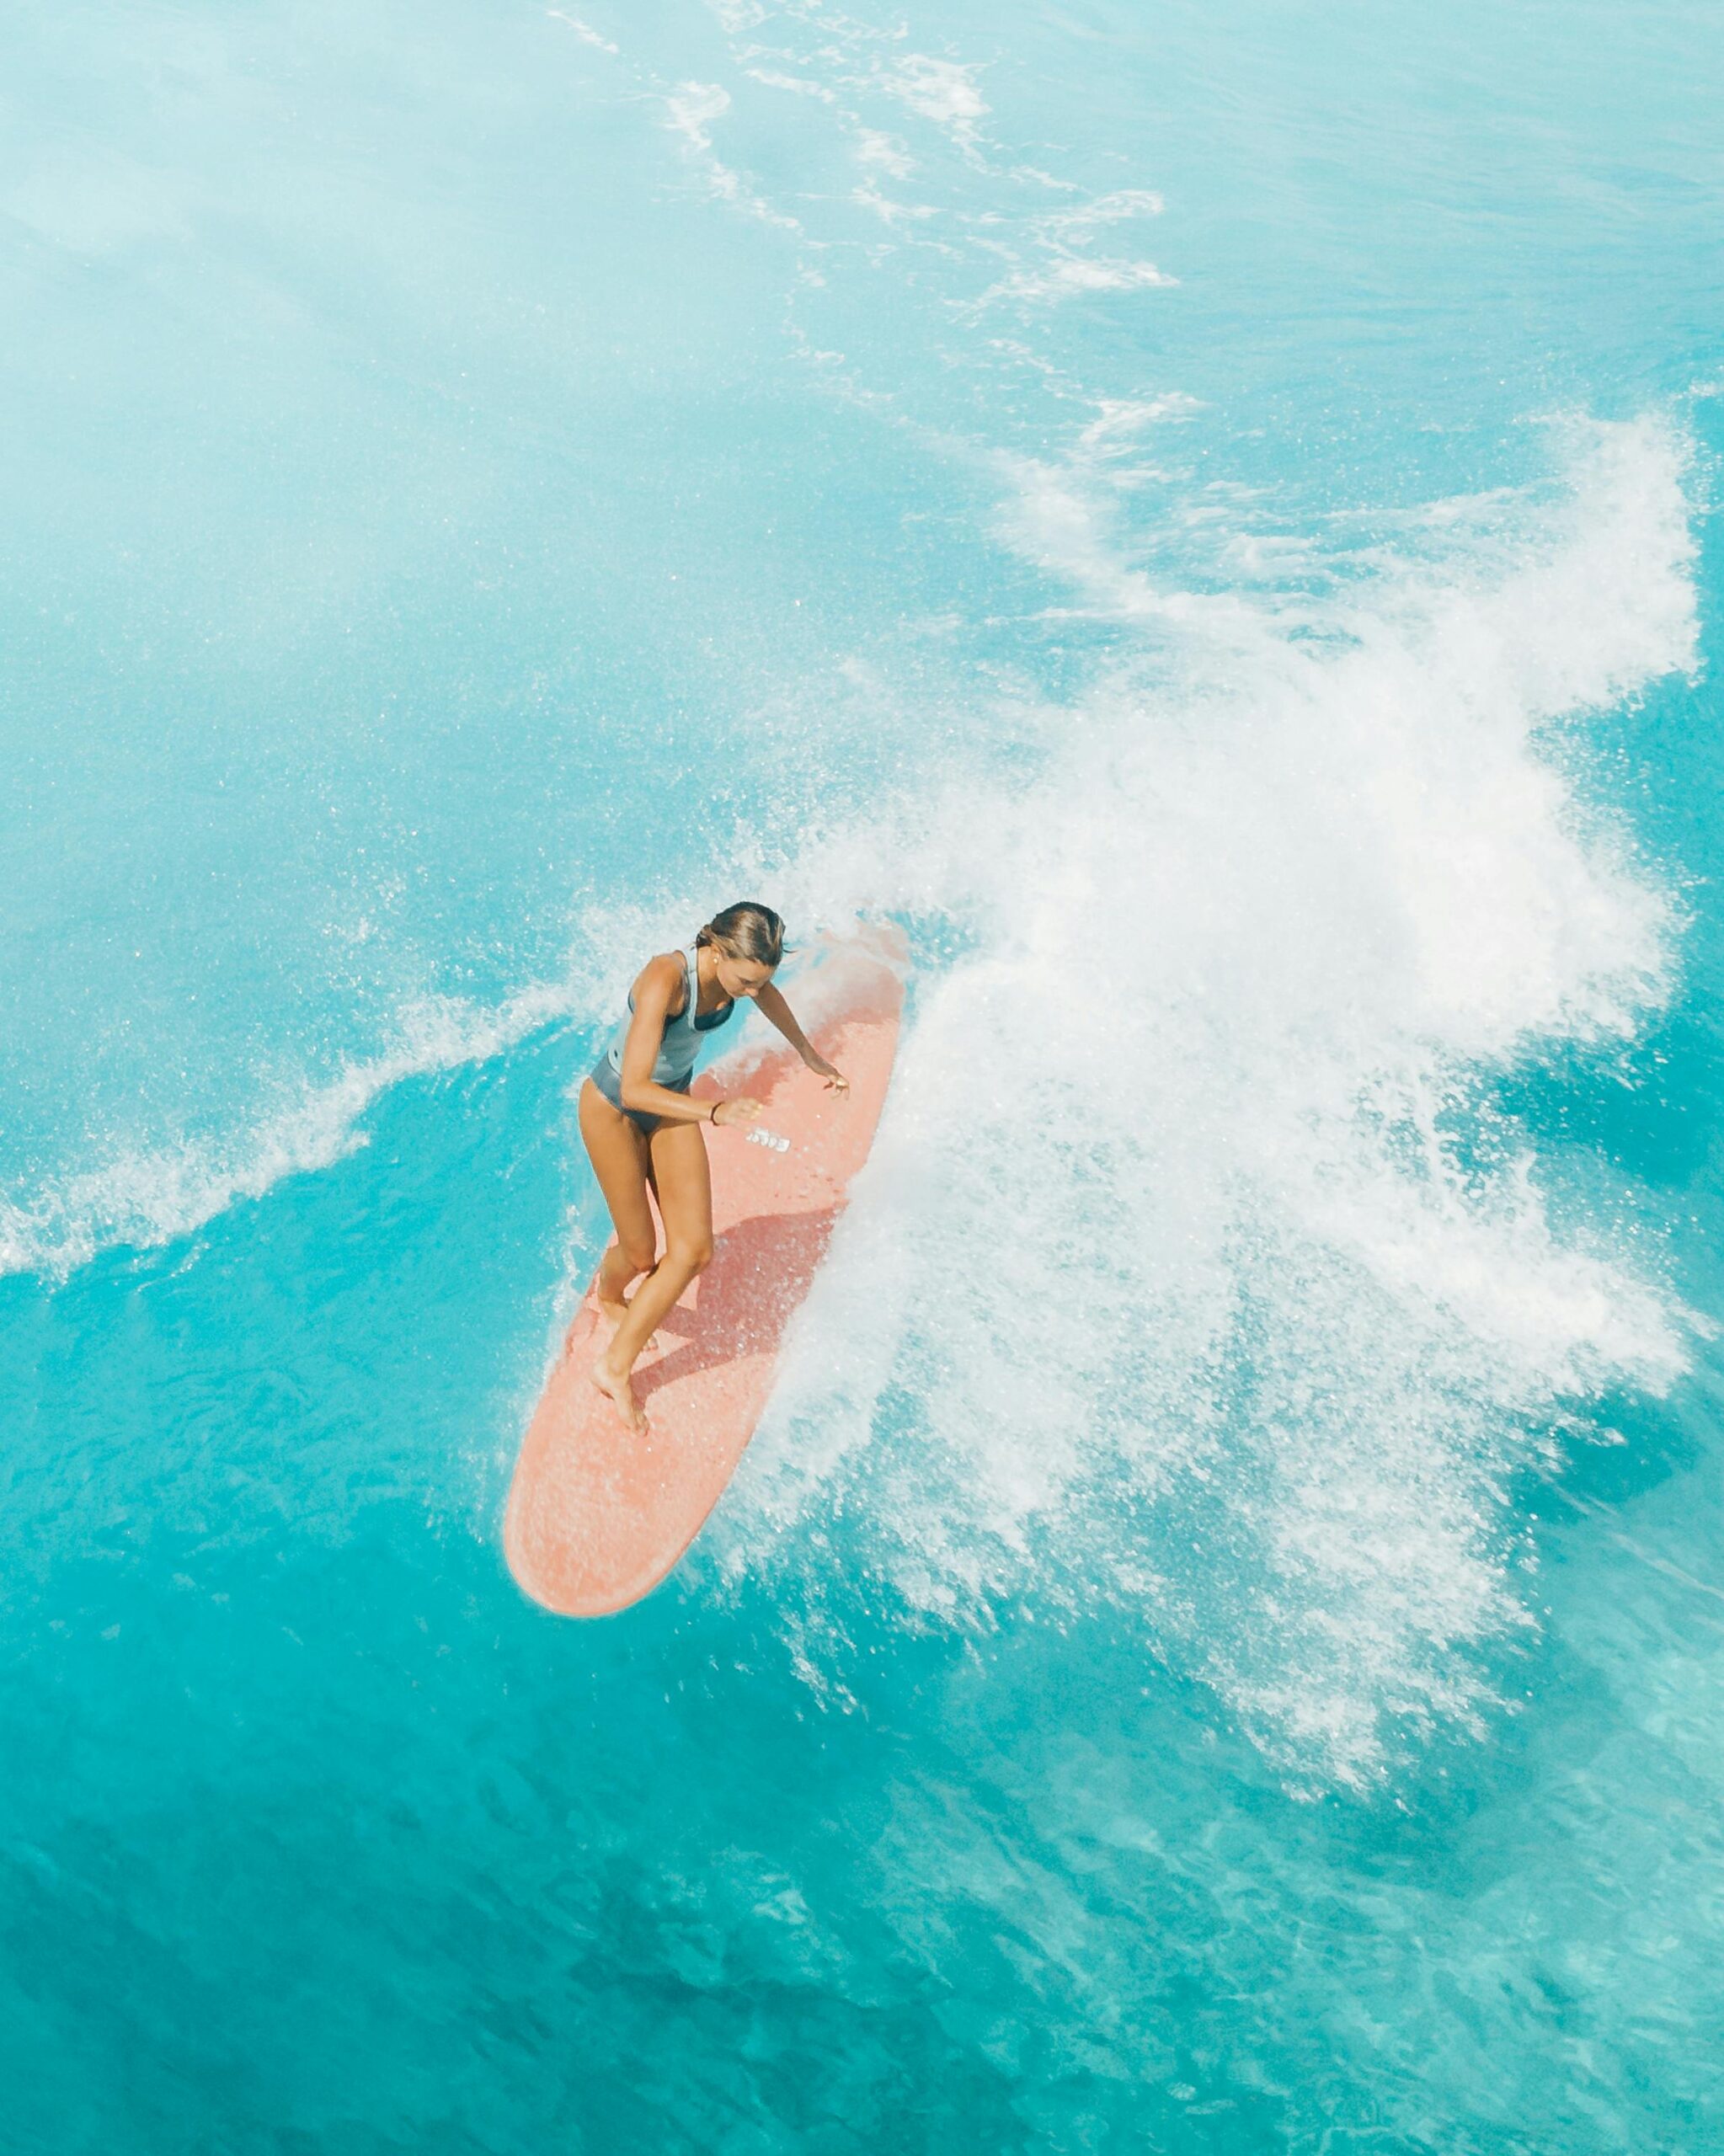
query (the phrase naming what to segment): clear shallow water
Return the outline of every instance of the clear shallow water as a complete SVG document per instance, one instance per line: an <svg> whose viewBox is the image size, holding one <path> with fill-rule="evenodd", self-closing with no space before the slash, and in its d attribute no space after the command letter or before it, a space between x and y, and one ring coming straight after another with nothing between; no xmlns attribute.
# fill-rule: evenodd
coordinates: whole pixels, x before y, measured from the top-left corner
<svg viewBox="0 0 1724 2156"><path fill-rule="evenodd" d="M0 1373L6 1406L5 2063L23 2148L1705 2150L1718 2138L1719 1573L1716 540L1704 518L1720 430L1718 31L1700 9L1402 12L949 8L911 18L732 3L713 9L93 8L16 13L5 34L5 816ZM758 1444L690 1566L627 1620L576 1630L523 1606L499 1564L497 1521L519 1428L598 1226L567 1099L635 958L743 887L775 894L804 931L889 907L916 937L914 1025L881 1146Z"/></svg>

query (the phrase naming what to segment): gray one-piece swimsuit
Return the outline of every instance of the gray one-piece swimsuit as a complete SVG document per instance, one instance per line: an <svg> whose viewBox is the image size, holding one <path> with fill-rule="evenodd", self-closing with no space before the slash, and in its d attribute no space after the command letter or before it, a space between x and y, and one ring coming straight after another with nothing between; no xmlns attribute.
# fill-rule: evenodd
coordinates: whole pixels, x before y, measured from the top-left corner
<svg viewBox="0 0 1724 2156"><path fill-rule="evenodd" d="M690 1089L702 1036L725 1024L734 1013L734 999L703 1017L698 1014L698 946L692 943L681 953L686 970L686 1000L681 1012L668 1016L651 1075L654 1083L686 1094ZM600 1093L649 1137L664 1118L646 1112L625 1107L622 1100L621 1077L623 1052L634 1008L632 991L628 998L628 1011L590 1075Z"/></svg>

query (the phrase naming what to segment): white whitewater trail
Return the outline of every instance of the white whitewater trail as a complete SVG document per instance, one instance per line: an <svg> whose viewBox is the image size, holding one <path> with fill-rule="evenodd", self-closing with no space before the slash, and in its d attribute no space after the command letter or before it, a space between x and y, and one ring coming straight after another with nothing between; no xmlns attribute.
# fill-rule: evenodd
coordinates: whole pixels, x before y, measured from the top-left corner
<svg viewBox="0 0 1724 2156"><path fill-rule="evenodd" d="M191 1234L238 1202L260 1198L286 1177L326 1168L365 1144L364 1115L382 1095L407 1079L461 1068L502 1054L543 1026L585 1007L590 1001L572 975L566 980L532 985L491 1009L449 997L428 997L408 1005L397 1018L393 1043L374 1056L349 1061L327 1082L289 1076L264 1095L257 1113L216 1137L191 1137L140 1148L121 1138L106 1146L92 1134L93 1164L45 1180L29 1193L0 1198L0 1273L34 1272L60 1279L107 1248L157 1246Z"/></svg>
<svg viewBox="0 0 1724 2156"><path fill-rule="evenodd" d="M1021 488L1010 527L1099 611L1156 620L1155 667L1124 659L1077 707L1049 715L1040 775L1008 786L980 771L811 850L782 879L788 905L897 906L951 925L967 954L923 980L878 1149L800 1328L786 1381L718 1532L728 1568L813 1575L809 1625L835 1654L851 1595L819 1559L835 1523L910 1622L975 1622L1021 1593L1080 1608L1101 1597L1140 1613L1146 1643L1170 1666L1214 1684L1265 1744L1326 1782L1377 1776L1410 1732L1478 1714L1503 1642L1529 1625L1516 1519L1503 1487L1575 1402L1617 1385L1663 1389L1684 1367L1684 1321L1629 1223L1565 1228L1526 1142L1478 1115L1479 1078L1565 1043L1623 1041L1668 992L1677 922L1669 902L1541 746L1553 727L1694 662L1695 628L1683 443L1652 421L1566 430L1567 484L1557 498L1433 511L1438 562L1388 565L1331 603L1319 638L1236 600L1190 609L1179 664L1167 664L1166 606L1106 549L1104 515L1074 518L1082 466Z"/></svg>

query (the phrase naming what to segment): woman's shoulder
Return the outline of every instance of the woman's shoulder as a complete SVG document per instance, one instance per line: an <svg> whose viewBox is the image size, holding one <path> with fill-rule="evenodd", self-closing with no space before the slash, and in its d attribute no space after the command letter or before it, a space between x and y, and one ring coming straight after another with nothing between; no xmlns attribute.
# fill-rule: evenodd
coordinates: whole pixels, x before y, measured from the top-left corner
<svg viewBox="0 0 1724 2156"><path fill-rule="evenodd" d="M686 979L686 969L682 953L679 952L655 953L643 966L635 985L636 992L649 985L665 990L667 1005L674 1006L681 1002Z"/></svg>

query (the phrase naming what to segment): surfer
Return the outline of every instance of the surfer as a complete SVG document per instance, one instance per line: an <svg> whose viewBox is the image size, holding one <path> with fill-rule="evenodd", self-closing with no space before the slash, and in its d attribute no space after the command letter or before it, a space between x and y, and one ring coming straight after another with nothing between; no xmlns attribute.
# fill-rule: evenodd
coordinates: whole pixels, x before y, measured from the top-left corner
<svg viewBox="0 0 1724 2156"><path fill-rule="evenodd" d="M782 956L784 926L777 912L746 901L718 912L684 950L650 958L632 985L627 1016L580 1090L579 1129L616 1232L594 1283L595 1299L612 1332L591 1369L592 1384L611 1398L630 1428L644 1429L645 1416L634 1395L629 1373L657 1326L713 1255L711 1184L702 1124L743 1125L757 1118L761 1103L747 1095L697 1102L689 1091L701 1037L727 1023L739 1001L752 1001L830 1091L847 1091L848 1081L813 1049L772 979ZM647 1192L650 1187L665 1226L666 1250L655 1264L657 1235ZM624 1290L642 1274L648 1275L631 1299Z"/></svg>

